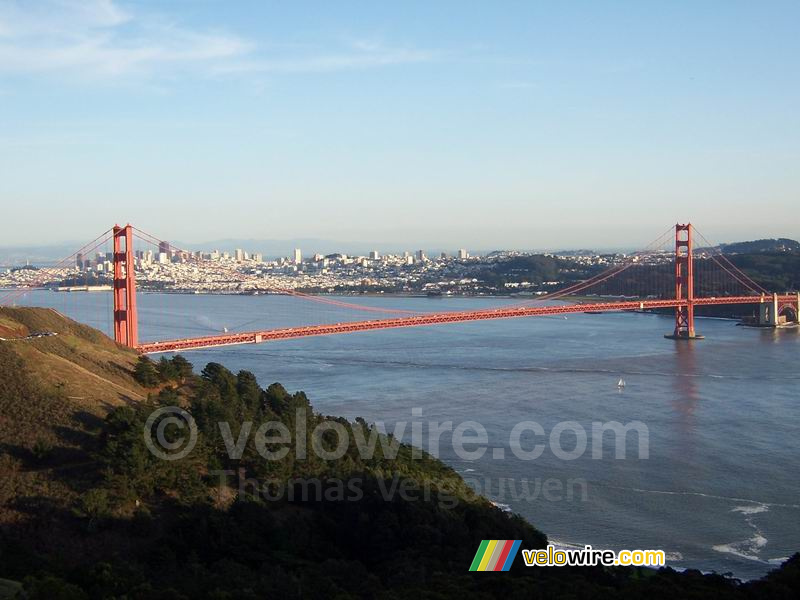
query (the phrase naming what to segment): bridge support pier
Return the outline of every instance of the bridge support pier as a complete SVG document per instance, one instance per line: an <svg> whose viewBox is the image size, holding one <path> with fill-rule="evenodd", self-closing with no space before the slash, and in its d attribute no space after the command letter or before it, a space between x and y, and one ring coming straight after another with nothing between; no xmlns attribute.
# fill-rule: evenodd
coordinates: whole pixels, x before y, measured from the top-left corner
<svg viewBox="0 0 800 600"><path fill-rule="evenodd" d="M686 302L676 307L675 320L675 327L673 333L664 336L669 339L686 340L702 339L704 337L696 333L694 320L693 271L693 235L691 223L683 225L676 223L675 230L675 299Z"/></svg>
<svg viewBox="0 0 800 600"><path fill-rule="evenodd" d="M757 318L753 324L758 327L777 328L782 327L795 326L800 323L800 292L797 292L795 301L787 301L785 295L781 300L777 293L773 293L771 298L762 295Z"/></svg>
<svg viewBox="0 0 800 600"><path fill-rule="evenodd" d="M772 298L769 300L764 299L759 305L759 310L757 324L760 327L777 327L779 323L779 310L777 294L773 294Z"/></svg>

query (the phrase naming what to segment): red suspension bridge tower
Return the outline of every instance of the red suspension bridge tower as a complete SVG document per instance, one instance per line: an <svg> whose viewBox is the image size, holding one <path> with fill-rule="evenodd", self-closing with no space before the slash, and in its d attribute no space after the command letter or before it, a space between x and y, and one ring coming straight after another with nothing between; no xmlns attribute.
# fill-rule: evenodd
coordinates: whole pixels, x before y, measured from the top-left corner
<svg viewBox="0 0 800 600"><path fill-rule="evenodd" d="M122 228L116 224L113 228L113 256L114 260L113 291L114 340L118 343L133 348L138 345L138 318L136 306L136 293L134 267L133 236L133 227L129 224Z"/></svg>
<svg viewBox="0 0 800 600"><path fill-rule="evenodd" d="M686 224L675 224L675 300L679 302L675 309L675 326L673 334L664 336L671 339L682 340L700 339L704 337L696 334L694 322L694 271L693 248L693 229L691 223Z"/></svg>

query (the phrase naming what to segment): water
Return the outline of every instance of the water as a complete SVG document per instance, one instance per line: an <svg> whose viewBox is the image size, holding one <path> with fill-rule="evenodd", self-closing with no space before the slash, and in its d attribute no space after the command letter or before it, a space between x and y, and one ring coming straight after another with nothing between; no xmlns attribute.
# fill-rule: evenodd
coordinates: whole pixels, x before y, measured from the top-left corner
<svg viewBox="0 0 800 600"><path fill-rule="evenodd" d="M635 314L574 315L567 317L542 317L370 332L196 351L185 354L198 368L211 361L254 372L264 386L277 380L291 390L304 389L319 412L385 422L391 431L394 421L478 421L488 430L488 448L505 448L505 460L492 460L492 449L475 462L459 459L443 434L440 456L488 496L518 512L558 542L616 549L663 548L672 567L731 572L742 579L760 576L800 548L800 504L796 474L800 471L797 355L800 339L796 330L773 331L744 328L725 320L698 319L698 329L707 339L687 344L662 338L673 326L669 317ZM212 334L221 330L381 317L377 314L358 314L283 297L213 296L139 294L142 340ZM558 421L576 421L589 433L594 421L638 421L649 429L649 459L637 458L636 435L629 436L626 459L615 459L609 437L601 460L591 459L591 449L575 460L560 460L549 448L535 461L519 460L510 453L508 441L513 426L522 421L537 421L548 435ZM33 292L19 303L51 306L108 331L110 295ZM511 302L494 299L359 298L346 300L369 305L423 311L480 308ZM570 499L564 490L532 498L521 497L522 481L528 480L530 492L550 478L574 491ZM563 448L575 446L575 436L563 435ZM627 382L623 391L616 387L620 376ZM422 408L422 417L412 417L412 408ZM586 498L581 493L580 481L586 481Z"/></svg>

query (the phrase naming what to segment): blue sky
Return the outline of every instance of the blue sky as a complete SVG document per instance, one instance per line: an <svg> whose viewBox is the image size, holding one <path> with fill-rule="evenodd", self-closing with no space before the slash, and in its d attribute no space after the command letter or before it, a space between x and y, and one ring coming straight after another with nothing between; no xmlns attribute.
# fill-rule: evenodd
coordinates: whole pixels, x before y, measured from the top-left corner
<svg viewBox="0 0 800 600"><path fill-rule="evenodd" d="M800 235L800 39L798 2L247 2L197 1L152 2L41 0L0 4L0 246L92 238L115 222L130 222L161 237L191 242L212 239L313 237L414 246L549 248L572 246L633 246L646 243L677 221L693 220L714 241Z"/></svg>

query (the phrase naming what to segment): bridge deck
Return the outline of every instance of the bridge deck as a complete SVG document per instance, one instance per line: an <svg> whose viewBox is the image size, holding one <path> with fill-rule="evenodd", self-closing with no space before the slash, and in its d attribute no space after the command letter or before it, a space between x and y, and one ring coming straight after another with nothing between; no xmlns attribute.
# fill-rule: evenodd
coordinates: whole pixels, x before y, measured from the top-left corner
<svg viewBox="0 0 800 600"><path fill-rule="evenodd" d="M566 314L589 311L596 312L643 310L662 308L672 308L686 305L686 300L667 299L580 304L570 304L546 306L518 307L424 314L405 317L328 324L226 334L215 336L170 340L140 344L136 349L143 354L167 352L299 338L303 337L340 334L362 331L431 325L460 322ZM692 303L696 306L734 304L757 304L773 301L771 296L751 296L695 298ZM779 296L779 301L796 301L798 296Z"/></svg>

